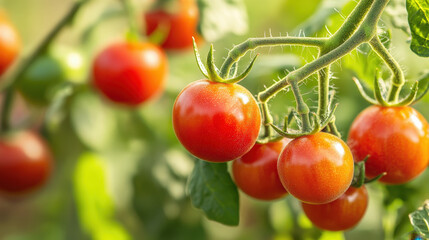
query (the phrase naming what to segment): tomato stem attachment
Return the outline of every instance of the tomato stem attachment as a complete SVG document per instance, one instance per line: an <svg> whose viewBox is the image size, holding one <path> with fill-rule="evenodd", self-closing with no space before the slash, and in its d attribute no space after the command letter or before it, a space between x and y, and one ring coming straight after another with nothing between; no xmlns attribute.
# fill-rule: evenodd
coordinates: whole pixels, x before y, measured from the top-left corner
<svg viewBox="0 0 429 240"><path fill-rule="evenodd" d="M126 13L129 27L129 30L127 34L127 40L132 42L136 42L140 41L141 37L138 24L136 20L137 19L134 6L130 0L121 0L121 2Z"/></svg>
<svg viewBox="0 0 429 240"><path fill-rule="evenodd" d="M376 34L369 43L374 52L376 52L379 57L385 62L390 69L393 75L392 80L391 86L387 101L395 103L398 101L400 91L405 82L404 74L399 65L386 48L382 43Z"/></svg>
<svg viewBox="0 0 429 240"><path fill-rule="evenodd" d="M75 16L79 10L83 6L91 0L84 0L75 2L67 13L48 34L37 47L28 58L27 60L23 62L15 73L11 78L8 83L8 84L4 90L5 92L5 98L3 102L2 108L1 119L1 131L4 132L8 131L10 127L10 123L9 122L12 108L15 89L16 85L22 77L25 72L37 58L40 55L45 51L50 44L67 24L72 21Z"/></svg>

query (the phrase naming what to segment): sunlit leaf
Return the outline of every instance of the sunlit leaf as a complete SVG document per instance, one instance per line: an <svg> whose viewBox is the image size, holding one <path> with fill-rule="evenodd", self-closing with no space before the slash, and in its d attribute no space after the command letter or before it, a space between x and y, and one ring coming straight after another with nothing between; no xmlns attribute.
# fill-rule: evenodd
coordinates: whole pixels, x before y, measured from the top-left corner
<svg viewBox="0 0 429 240"><path fill-rule="evenodd" d="M208 218L215 221L228 225L238 225L239 221L239 212L238 191L236 186L233 182L227 170L227 163L211 163L201 160L197 160L193 171L189 179L188 185L188 189L192 203L195 207L203 210Z"/></svg>
<svg viewBox="0 0 429 240"><path fill-rule="evenodd" d="M411 223L414 228L415 231L420 235L425 238L429 238L429 201L426 201L424 205L417 210L411 213L409 216Z"/></svg>
<svg viewBox="0 0 429 240"><path fill-rule="evenodd" d="M410 26L412 39L411 42L411 50L418 55L422 57L429 57L429 2L426 0L406 0L406 6L408 13L408 21Z"/></svg>
<svg viewBox="0 0 429 240"><path fill-rule="evenodd" d="M113 137L116 125L114 114L110 108L101 101L99 97L88 91L86 91L74 97L71 104L71 118L73 126L78 136L84 144L91 148L98 150L106 148Z"/></svg>
<svg viewBox="0 0 429 240"><path fill-rule="evenodd" d="M79 215L81 221L85 230L96 240L125 240L130 239L130 237L124 228L119 223L114 220L114 204L110 196L107 191L105 168L102 161L98 155L91 153L84 153L79 159L74 174L74 188Z"/></svg>

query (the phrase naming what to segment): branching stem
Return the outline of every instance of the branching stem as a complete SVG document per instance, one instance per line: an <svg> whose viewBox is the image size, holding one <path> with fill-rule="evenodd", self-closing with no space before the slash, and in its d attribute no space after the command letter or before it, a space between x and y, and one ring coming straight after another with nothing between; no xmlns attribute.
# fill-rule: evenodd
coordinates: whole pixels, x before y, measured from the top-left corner
<svg viewBox="0 0 429 240"><path fill-rule="evenodd" d="M75 2L68 12L57 24L48 34L42 41L30 56L22 64L15 74L9 82L9 85L5 89L5 98L2 105L1 111L1 124L0 122L2 132L8 131L10 127L10 123L9 123L12 107L14 94L16 85L26 71L31 65L47 48L50 44L66 25L72 20L79 10L85 3L89 2L89 0L84 0Z"/></svg>
<svg viewBox="0 0 429 240"><path fill-rule="evenodd" d="M405 82L405 80L403 72L400 67L400 66L397 62L382 43L377 35L373 37L369 43L372 48L384 62L385 62L392 72L393 76L392 81L392 86L391 86L388 98L389 103L390 101L397 102L398 100L400 91Z"/></svg>

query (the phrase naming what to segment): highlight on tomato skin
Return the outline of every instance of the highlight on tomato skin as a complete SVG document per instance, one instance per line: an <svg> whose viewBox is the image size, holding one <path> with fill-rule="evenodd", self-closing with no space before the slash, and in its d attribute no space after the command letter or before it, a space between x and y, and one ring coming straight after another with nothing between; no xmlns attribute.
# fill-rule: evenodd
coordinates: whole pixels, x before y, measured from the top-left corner
<svg viewBox="0 0 429 240"><path fill-rule="evenodd" d="M51 174L53 162L52 155L46 143L37 133L30 131L21 131L8 134L1 137L0 142L0 193L9 196L26 194L42 187L45 183Z"/></svg>
<svg viewBox="0 0 429 240"><path fill-rule="evenodd" d="M191 83L182 90L177 97L173 107L173 125L176 136L183 146L192 154L200 159L212 162L225 162L230 161L242 156L252 148L256 141L259 133L261 122L261 115L256 100L248 90L240 85L236 84L232 84L218 83L207 80L200 80Z"/></svg>
<svg viewBox="0 0 429 240"><path fill-rule="evenodd" d="M358 188L350 187L344 194L334 201L326 204L316 205L305 203L301 203L303 210L306 215L314 225L321 229L332 231L341 231L348 230L356 226L364 216L368 205L368 194L365 186Z"/></svg>
<svg viewBox="0 0 429 240"><path fill-rule="evenodd" d="M118 42L107 47L97 55L94 61L92 70L94 87L98 90L106 97L113 102L134 107L138 106L143 103L160 95L163 91L167 76L168 66L166 54L158 47L150 43L140 42Z"/></svg>
<svg viewBox="0 0 429 240"><path fill-rule="evenodd" d="M408 106L400 107L392 107L370 106L359 114L353 122L349 132L348 143L354 156L355 161L361 161L368 155L370 156L365 164L367 177L372 178L384 172L387 174L378 181L389 184L402 184L410 181L422 173L427 168L429 160L429 125L425 118L416 110Z"/></svg>
<svg viewBox="0 0 429 240"><path fill-rule="evenodd" d="M237 186L246 194L254 198L261 200L274 200L286 196L287 192L283 186L278 175L277 164L278 158L280 153L283 149L292 139L283 138L282 140L263 144L256 143L251 150L241 157L233 161L232 166L232 175Z"/></svg>
<svg viewBox="0 0 429 240"><path fill-rule="evenodd" d="M10 67L17 57L21 49L21 41L18 33L3 11L0 8L0 67L0 76L4 74L9 67Z"/></svg>
<svg viewBox="0 0 429 240"><path fill-rule="evenodd" d="M283 185L289 193L301 201L312 204L323 204L333 201L339 197L347 190L351 183L353 176L354 166L352 154L348 146L339 138L331 134L320 132L313 135L309 135L296 138L289 143L280 154L278 164L278 170L280 179Z"/></svg>
<svg viewBox="0 0 429 240"><path fill-rule="evenodd" d="M193 45L192 36L198 42L202 40L200 36L197 32L197 26L199 18L199 11L195 0L177 0L177 6L174 12L169 12L163 9L157 9L144 13L143 17L146 28L146 34L149 35L156 31L161 26L165 27L168 31L164 40L161 44L161 48L172 50L178 50L191 49Z"/></svg>

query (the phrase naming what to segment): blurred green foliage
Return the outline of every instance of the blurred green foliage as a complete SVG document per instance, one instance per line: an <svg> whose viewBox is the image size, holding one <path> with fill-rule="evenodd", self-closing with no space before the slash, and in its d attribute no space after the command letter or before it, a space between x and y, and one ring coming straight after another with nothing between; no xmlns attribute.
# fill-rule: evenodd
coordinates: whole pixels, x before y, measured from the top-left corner
<svg viewBox="0 0 429 240"><path fill-rule="evenodd" d="M369 186L370 204L364 219L355 229L344 233L321 232L313 227L303 214L297 201L291 197L268 203L254 200L240 193L240 222L238 227L228 227L209 220L191 205L190 199L186 194L186 183L194 165L194 160L180 145L174 135L171 122L171 111L174 100L181 89L191 82L201 78L192 51L168 53L169 73L167 87L164 95L134 110L112 104L95 92L89 84L91 58L108 43L124 38L127 29L126 20L121 13L121 5L116 0L93 0L80 12L72 25L63 32L55 42L81 50L86 64L86 81L78 85L65 85L57 92L55 104L50 105L45 116L45 111L30 105L25 106L25 114L37 122L44 122L42 129L49 141L55 155L55 173L45 188L23 199L0 199L0 239L12 240L67 239L271 239L279 240L300 239L404 239L412 229L407 216L429 198L429 173L425 173L410 183L402 186L386 186L376 183ZM219 64L229 49L249 37L294 34L328 36L338 28L357 2L353 1L303 0L272 0L268 1L244 0L249 21L248 32L240 36L229 34L214 42L216 59ZM336 122L344 140L354 117L368 105L360 96L351 78L356 76L369 83L380 60L364 46L333 65L333 88L337 93L336 101L340 103L336 113ZM70 7L72 0L0 0L0 5L7 13L21 35L25 54L31 51ZM261 55L248 78L241 83L255 94L292 70L312 60L317 53L313 49L283 47L257 50ZM392 29L391 50L405 70L407 79L414 80L429 67L429 60L417 56L411 52L407 43L408 37L402 30ZM270 102L276 122L279 126L289 107L295 106L291 92L283 91ZM317 105L316 76L312 76L300 85L307 101L314 111ZM429 119L429 97L414 106ZM138 12L144 11L150 1L135 1ZM256 52L250 52L239 65L241 70ZM383 29L391 28L390 17L384 17L382 23ZM203 56L208 52L209 43L203 43L199 48ZM102 17L106 12L115 13L108 17Z"/></svg>

